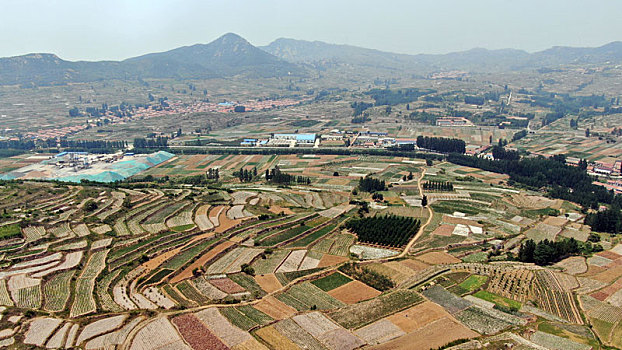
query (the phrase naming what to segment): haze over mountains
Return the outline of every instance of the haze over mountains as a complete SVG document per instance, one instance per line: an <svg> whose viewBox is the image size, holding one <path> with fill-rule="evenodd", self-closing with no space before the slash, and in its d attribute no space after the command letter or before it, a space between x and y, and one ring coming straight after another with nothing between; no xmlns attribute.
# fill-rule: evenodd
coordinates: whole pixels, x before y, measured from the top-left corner
<svg viewBox="0 0 622 350"><path fill-rule="evenodd" d="M199 44L177 48L166 52L148 54L121 61L76 62L66 61L53 54L31 54L0 59L0 85L42 85L114 79L173 78L184 79L200 79L221 77L244 76L251 78L267 77L306 76L312 70L326 63L372 67L409 72L425 72L456 69L480 72L493 71L508 71L576 64L622 63L622 42L614 42L594 48L555 47L535 53L512 49L492 50L478 48L466 51L439 55L421 54L417 55L397 54L359 47L281 38L264 47L255 47L243 38L233 33L228 33L208 44Z"/></svg>

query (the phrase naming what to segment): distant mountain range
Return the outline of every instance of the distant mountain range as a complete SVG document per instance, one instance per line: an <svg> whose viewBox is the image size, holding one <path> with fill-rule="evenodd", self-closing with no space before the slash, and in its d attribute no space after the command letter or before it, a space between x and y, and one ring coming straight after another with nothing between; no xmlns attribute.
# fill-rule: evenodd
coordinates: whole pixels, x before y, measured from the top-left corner
<svg viewBox="0 0 622 350"><path fill-rule="evenodd" d="M315 41L314 42L281 38L266 46L260 48L278 57L291 62L302 63L310 63L327 60L347 64L354 64L398 69L403 68L434 70L443 69L460 69L478 71L519 70L529 68L551 67L569 64L599 64L609 62L622 62L622 42L617 41L595 48L554 47L546 50L534 53L513 49L488 50L481 48L477 48L466 51L435 55L429 54L409 55L392 53L346 45L338 45Z"/></svg>
<svg viewBox="0 0 622 350"><path fill-rule="evenodd" d="M53 54L31 54L0 59L0 85L20 84L25 85L42 85L115 79L175 78L182 79L200 79L221 77L244 76L251 78L262 77L305 76L313 69L324 64L340 64L409 71L468 70L476 72L507 71L547 67L552 68L560 65L581 64L622 63L622 42L613 42L600 47L588 48L557 47L534 53L511 49L496 50L478 49L439 55L422 54L418 55L398 54L346 45L339 45L290 39L278 39L266 46L256 47L238 35L229 33L208 44L197 44L159 53L153 53L121 61L75 62L63 60Z"/></svg>

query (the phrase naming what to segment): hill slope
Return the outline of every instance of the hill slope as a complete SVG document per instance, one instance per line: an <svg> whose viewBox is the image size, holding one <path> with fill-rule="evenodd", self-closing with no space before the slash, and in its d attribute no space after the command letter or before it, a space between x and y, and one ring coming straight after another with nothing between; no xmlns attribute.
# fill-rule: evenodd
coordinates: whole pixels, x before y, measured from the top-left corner
<svg viewBox="0 0 622 350"><path fill-rule="evenodd" d="M149 54L121 61L75 62L63 60L52 54L30 54L16 57L0 58L0 84L35 84L39 85L75 82L84 82L105 79L170 78L191 78L195 79L243 75L251 77L277 77L289 75L305 75L305 70L297 65L278 58L255 47L237 35L229 33L208 44L200 44L174 49L166 52Z"/></svg>

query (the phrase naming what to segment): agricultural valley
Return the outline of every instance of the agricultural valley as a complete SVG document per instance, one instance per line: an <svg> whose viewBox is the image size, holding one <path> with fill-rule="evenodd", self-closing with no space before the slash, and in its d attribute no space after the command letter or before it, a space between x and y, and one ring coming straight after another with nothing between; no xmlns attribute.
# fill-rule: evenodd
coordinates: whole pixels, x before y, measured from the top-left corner
<svg viewBox="0 0 622 350"><path fill-rule="evenodd" d="M71 62L48 56L0 59L0 347L19 349L290 349L553 349L576 350L622 348L622 128L620 42L590 50L585 62L547 51L511 59L492 51L449 55L389 56L379 51L283 39L259 48L232 33L213 42L116 62ZM322 44L327 46L311 54L309 50Z"/></svg>

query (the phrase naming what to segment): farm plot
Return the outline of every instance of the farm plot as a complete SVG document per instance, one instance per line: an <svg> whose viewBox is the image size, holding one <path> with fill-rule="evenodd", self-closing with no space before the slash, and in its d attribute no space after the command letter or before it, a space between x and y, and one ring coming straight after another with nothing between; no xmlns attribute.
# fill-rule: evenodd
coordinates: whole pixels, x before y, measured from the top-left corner
<svg viewBox="0 0 622 350"><path fill-rule="evenodd" d="M203 276L193 279L192 283L200 293L213 300L219 300L224 299L228 294L220 290L213 285L209 283L207 279Z"/></svg>
<svg viewBox="0 0 622 350"><path fill-rule="evenodd" d="M303 329L317 339L329 349L340 349L349 350L358 348L366 344L364 341L334 323L325 316L319 312L313 312L307 314L295 316L291 319L295 322Z"/></svg>
<svg viewBox="0 0 622 350"><path fill-rule="evenodd" d="M327 292L341 286L346 284L352 281L352 279L338 272L336 272L311 282L314 285L324 291Z"/></svg>
<svg viewBox="0 0 622 350"><path fill-rule="evenodd" d="M440 306L430 301L426 301L422 303L390 316L385 319L389 321L398 327L404 332L409 333L435 321L445 317L449 317L449 314Z"/></svg>
<svg viewBox="0 0 622 350"><path fill-rule="evenodd" d="M165 309L169 309L173 308L176 304L170 299L160 292L157 288L152 286L147 288L143 291L143 295L150 301L157 305L157 306Z"/></svg>
<svg viewBox="0 0 622 350"><path fill-rule="evenodd" d="M46 235L46 231L44 227L42 226L27 226L22 229L23 234L27 242L32 242L36 241L40 239Z"/></svg>
<svg viewBox="0 0 622 350"><path fill-rule="evenodd" d="M246 292L246 290L242 287L225 276L224 278L213 278L208 280L208 282L220 290L228 294L234 294Z"/></svg>
<svg viewBox="0 0 622 350"><path fill-rule="evenodd" d="M470 307L456 314L455 317L465 325L470 328L482 334L493 334L510 327L511 323L501 319L493 317L485 312L486 309L475 307Z"/></svg>
<svg viewBox="0 0 622 350"><path fill-rule="evenodd" d="M54 236L58 238L62 238L73 237L75 236L74 232L70 229L69 223L66 222L60 225L49 229L49 232Z"/></svg>
<svg viewBox="0 0 622 350"><path fill-rule="evenodd" d="M128 236L132 234L131 233L128 228L123 219L118 219L115 223L113 227L114 232L120 237L124 236Z"/></svg>
<svg viewBox="0 0 622 350"><path fill-rule="evenodd" d="M25 334L24 340L24 344L35 345L41 347L43 346L45 341L49 338L57 327L63 322L61 319L52 318L46 317L48 318L40 318L32 320L28 329Z"/></svg>
<svg viewBox="0 0 622 350"><path fill-rule="evenodd" d="M166 224L169 228L174 229L181 227L189 229L195 226L195 224L192 218L193 216L193 212L196 206L195 204L188 204L182 211L170 218L166 220Z"/></svg>
<svg viewBox="0 0 622 350"><path fill-rule="evenodd" d="M248 211L244 210L244 205L238 204L240 205L234 205L230 208L229 209L226 214L228 218L232 220L241 219L246 217L253 216Z"/></svg>
<svg viewBox="0 0 622 350"><path fill-rule="evenodd" d="M177 304L186 307L192 307L197 305L192 301L185 298L178 290L167 284L167 285L162 286L162 290L168 298L169 298Z"/></svg>
<svg viewBox="0 0 622 350"><path fill-rule="evenodd" d="M266 238L259 241L260 245L265 246L273 246L290 239L295 237L312 228L312 227L304 225L298 225L291 228L280 231Z"/></svg>
<svg viewBox="0 0 622 350"><path fill-rule="evenodd" d="M272 296L268 296L261 299L258 303L254 304L254 306L257 310L261 311L274 319L283 319L291 316L296 313L296 309L284 303Z"/></svg>
<svg viewBox="0 0 622 350"><path fill-rule="evenodd" d="M344 304L326 293L317 287L308 282L293 285L289 290L284 293L277 295L276 298L288 305L293 307L300 311L309 310L314 306L320 310L324 310L336 308L344 306Z"/></svg>
<svg viewBox="0 0 622 350"><path fill-rule="evenodd" d="M407 334L401 329L389 320L385 318L363 327L354 332L358 337L365 340L368 344L373 345L384 343L391 340Z"/></svg>
<svg viewBox="0 0 622 350"><path fill-rule="evenodd" d="M273 349L294 350L300 349L300 347L287 337L278 331L275 326L271 325L260 329L255 332L256 336L260 338Z"/></svg>
<svg viewBox="0 0 622 350"><path fill-rule="evenodd" d="M295 241L288 245L292 247L305 247L314 242L334 230L338 226L335 224L330 224L312 233L307 235L302 238Z"/></svg>
<svg viewBox="0 0 622 350"><path fill-rule="evenodd" d="M141 316L135 318L131 321L127 323L124 327L119 330L102 335L94 338L86 343L84 347L88 350L92 350L105 348L107 346L117 345L121 345L126 339L129 335L132 330L141 322L145 320L145 318Z"/></svg>
<svg viewBox="0 0 622 350"><path fill-rule="evenodd" d="M44 309L51 312L59 312L63 310L70 296L70 285L71 279L76 272L72 270L59 273L48 280L44 286L44 299L45 297Z"/></svg>
<svg viewBox="0 0 622 350"><path fill-rule="evenodd" d="M255 280L257 283L261 288L263 290L268 293L274 292L282 287L281 283L279 281L274 274L270 273L269 274L259 275L255 275Z"/></svg>
<svg viewBox="0 0 622 350"><path fill-rule="evenodd" d="M11 293L11 295L16 307L35 309L39 309L41 306L41 280L28 277L25 275L17 275L12 277L8 282L8 288Z"/></svg>
<svg viewBox="0 0 622 350"><path fill-rule="evenodd" d="M243 330L249 330L258 326L261 326L273 321L273 318L253 307L249 305L245 305L237 308L232 307L226 308L221 308L220 311L233 325Z"/></svg>
<svg viewBox="0 0 622 350"><path fill-rule="evenodd" d="M487 290L491 292L507 298L523 302L527 301L531 297L534 277L534 273L532 271L524 269L510 269L506 271L495 270L490 278Z"/></svg>
<svg viewBox="0 0 622 350"><path fill-rule="evenodd" d="M210 207L210 205L208 204L203 204L197 208L195 215L195 222L201 231L205 231L213 228L215 226L214 225L210 220L207 214Z"/></svg>
<svg viewBox="0 0 622 350"><path fill-rule="evenodd" d="M170 202L160 208L145 219L141 224L143 225L148 225L161 224L165 222L165 220L189 203L181 201L177 202L170 203Z"/></svg>
<svg viewBox="0 0 622 350"><path fill-rule="evenodd" d="M86 248L88 244L86 240L82 240L78 241L61 245L51 248L52 251L61 251L74 250Z"/></svg>
<svg viewBox="0 0 622 350"><path fill-rule="evenodd" d="M247 331L259 325L257 323L235 308L233 307L229 307L227 308L223 308L219 309L220 313L228 319L234 326L243 330Z"/></svg>
<svg viewBox="0 0 622 350"><path fill-rule="evenodd" d="M186 280L176 285L176 289L183 295L183 297L200 305L208 303L210 300L197 289L189 280Z"/></svg>
<svg viewBox="0 0 622 350"><path fill-rule="evenodd" d="M381 295L373 299L350 305L341 308L328 314L333 320L342 326L347 329L357 328L376 321L384 317L421 302L424 299L418 294L411 290L399 289L389 293Z"/></svg>
<svg viewBox="0 0 622 350"><path fill-rule="evenodd" d="M193 314L187 314L179 316L172 319L172 323L176 326L184 340L189 344L193 350L209 350L213 349L218 350L222 349L225 350L229 348L216 336Z"/></svg>
<svg viewBox="0 0 622 350"><path fill-rule="evenodd" d="M148 268L148 270L152 270L160 266L164 269L176 270L180 268L213 244L217 239L212 240L205 240L188 247L187 245L183 247L176 248L165 253L149 261L142 265ZM184 248L184 250L180 249Z"/></svg>
<svg viewBox="0 0 622 350"><path fill-rule="evenodd" d="M281 334L301 348L305 349L320 350L325 350L326 348L320 342L291 319L285 319L285 320L278 322L274 324L274 329Z"/></svg>
<svg viewBox="0 0 622 350"><path fill-rule="evenodd" d="M329 249L328 254L347 257L349 254L349 249L356 239L355 235L345 234L339 234L335 236L335 240Z"/></svg>
<svg viewBox="0 0 622 350"><path fill-rule="evenodd" d="M103 239L97 240L92 243L91 246L91 250L96 250L108 247L112 242L112 238L105 238Z"/></svg>
<svg viewBox="0 0 622 350"><path fill-rule="evenodd" d="M70 329L72 327L72 323L68 322L66 322L63 326L58 329L50 338L46 344L46 348L52 348L56 349L64 347L65 343L64 344L65 337L67 333Z"/></svg>
<svg viewBox="0 0 622 350"><path fill-rule="evenodd" d="M85 341L106 333L108 333L120 327L126 319L128 315L120 315L109 317L95 321L85 326L80 334L77 339L75 345L81 345Z"/></svg>
<svg viewBox="0 0 622 350"><path fill-rule="evenodd" d="M281 265L284 259L286 259L290 252L289 250L275 250L270 254L266 254L266 259L257 259L252 265L257 275L272 273Z"/></svg>
<svg viewBox="0 0 622 350"><path fill-rule="evenodd" d="M430 300L441 306L451 314L455 314L466 309L472 305L472 303L468 301L449 292L439 285L431 286L421 293Z"/></svg>
<svg viewBox="0 0 622 350"><path fill-rule="evenodd" d="M229 347L234 347L252 339L252 336L248 333L233 325L215 308L211 308L195 313L196 317L200 319L217 337L221 339L224 344Z"/></svg>
<svg viewBox="0 0 622 350"><path fill-rule="evenodd" d="M475 275L471 275L465 280L459 284L459 287L464 290L468 293L472 292L478 289L482 286L487 282L488 278L487 276Z"/></svg>
<svg viewBox="0 0 622 350"><path fill-rule="evenodd" d="M375 347L373 348L378 350L411 349L431 349L441 347L456 340L474 338L479 336L479 334L467 328L453 319L448 317L444 317L440 319L406 335Z"/></svg>
<svg viewBox="0 0 622 350"><path fill-rule="evenodd" d="M93 295L95 284L95 280L99 274L105 267L106 258L109 250L103 250L92 253L76 282L76 289L75 291L76 297L72 304L70 312L70 317L75 317L87 314L96 311L96 304Z"/></svg>
<svg viewBox="0 0 622 350"><path fill-rule="evenodd" d="M132 342L130 349L135 350L169 349L175 349L179 350L184 349L191 350L191 348L187 346L175 328L167 318L161 317L163 318L157 318L146 325L137 332Z"/></svg>
<svg viewBox="0 0 622 350"><path fill-rule="evenodd" d="M282 272L286 272L297 271L305 256L308 250L293 250L278 268L276 271L277 273Z"/></svg>
<svg viewBox="0 0 622 350"><path fill-rule="evenodd" d="M195 262L190 265L177 275L171 279L170 283L176 283L188 278L192 278L194 269L203 267L207 263L230 247L234 245L234 243L230 241L224 241L214 247L198 258Z"/></svg>
<svg viewBox="0 0 622 350"><path fill-rule="evenodd" d="M7 285L6 280L2 279L1 281L0 279L0 305L7 306L13 306L14 304L11 298L7 289Z"/></svg>
<svg viewBox="0 0 622 350"><path fill-rule="evenodd" d="M241 271L241 264L247 264L264 250L245 247L238 247L228 253L207 268L206 273L211 274L236 273Z"/></svg>
<svg viewBox="0 0 622 350"><path fill-rule="evenodd" d="M221 214L226 208L227 207L220 205L222 206L216 206L211 208L209 212L209 219L214 227L216 227L220 226L220 222L219 218Z"/></svg>
<svg viewBox="0 0 622 350"><path fill-rule="evenodd" d="M71 269L75 267L79 264L82 259L83 255L83 251L79 251L75 252L72 252L65 255L65 259L62 263L55 266L51 268L38 272L32 274L32 277L36 278L40 278L52 273L65 270Z"/></svg>
<svg viewBox="0 0 622 350"><path fill-rule="evenodd" d="M376 297L381 294L381 292L359 281L352 281L348 283L328 291L328 294L340 301L346 304L353 304Z"/></svg>
<svg viewBox="0 0 622 350"><path fill-rule="evenodd" d="M260 285L256 281L253 277L244 273L239 273L235 274L231 274L227 276L236 283L252 294L254 297L258 298L263 296L266 294Z"/></svg>
<svg viewBox="0 0 622 350"><path fill-rule="evenodd" d="M388 249L372 247L361 245L354 245L350 247L350 252L357 255L360 259L364 260L368 260L379 259L393 256L398 254L398 251Z"/></svg>
<svg viewBox="0 0 622 350"><path fill-rule="evenodd" d="M415 259L419 260L425 263L430 265L445 264L450 264L462 262L460 260L449 254L444 252L429 252L416 257Z"/></svg>
<svg viewBox="0 0 622 350"><path fill-rule="evenodd" d="M79 224L72 228L73 232L75 232L78 237L85 237L91 234L91 232L87 226L88 225L83 224Z"/></svg>
<svg viewBox="0 0 622 350"><path fill-rule="evenodd" d="M98 296L100 304L103 310L106 311L118 312L122 310L114 301L109 292L108 292L111 282L117 278L121 272L120 269L107 274L97 282L96 287L97 296Z"/></svg>

